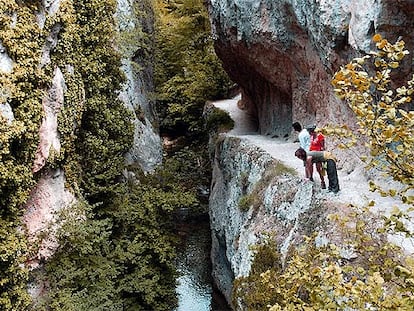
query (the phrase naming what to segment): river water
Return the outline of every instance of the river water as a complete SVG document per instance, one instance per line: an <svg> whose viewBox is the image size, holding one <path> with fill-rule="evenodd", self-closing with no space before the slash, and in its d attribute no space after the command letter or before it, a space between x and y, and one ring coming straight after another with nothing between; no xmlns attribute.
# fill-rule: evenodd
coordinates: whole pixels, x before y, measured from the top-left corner
<svg viewBox="0 0 414 311"><path fill-rule="evenodd" d="M231 310L220 293L214 289L211 274L211 263L210 259L211 241L211 234L208 219L203 219L196 222L178 224L177 228L181 243L178 249L177 264L177 269L180 275L178 279L178 285L176 289L178 296L178 308L174 311L229 311Z"/></svg>

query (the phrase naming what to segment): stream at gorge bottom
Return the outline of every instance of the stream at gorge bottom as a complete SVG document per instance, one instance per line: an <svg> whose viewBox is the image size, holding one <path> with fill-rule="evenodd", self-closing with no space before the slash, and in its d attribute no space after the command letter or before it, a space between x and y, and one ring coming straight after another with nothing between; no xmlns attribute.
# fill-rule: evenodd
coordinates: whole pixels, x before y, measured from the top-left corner
<svg viewBox="0 0 414 311"><path fill-rule="evenodd" d="M211 235L208 217L189 221L182 221L177 223L177 230L180 242L177 252L177 260L176 265L179 275L177 280L178 284L176 290L178 297L178 308L173 311L231 311L231 309L222 295L214 288L211 273L211 261L210 257L211 245Z"/></svg>

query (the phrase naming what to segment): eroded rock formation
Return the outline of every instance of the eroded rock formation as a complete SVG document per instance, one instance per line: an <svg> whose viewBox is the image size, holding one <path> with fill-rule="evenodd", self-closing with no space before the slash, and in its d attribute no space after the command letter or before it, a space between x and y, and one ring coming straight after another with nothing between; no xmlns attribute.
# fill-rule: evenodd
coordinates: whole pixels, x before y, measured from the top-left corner
<svg viewBox="0 0 414 311"><path fill-rule="evenodd" d="M259 119L259 133L286 138L290 134L292 121L298 121L304 124L315 123L322 125L329 123L354 123L350 110L334 97L330 81L334 72L354 56L369 52L373 47L371 39L374 33L379 33L391 42L400 38L405 41L410 51L414 45L413 23L414 19L414 5L411 1L377 0L367 0L317 1L301 0L295 1L287 0L235 1L209 0L209 7L216 50L231 78L243 88L243 102L249 111ZM411 61L408 59L401 71L402 82L411 70Z"/></svg>
<svg viewBox="0 0 414 311"><path fill-rule="evenodd" d="M209 8L216 51L229 75L242 88L242 102L238 104L258 121L258 134L287 139L291 137L291 122L298 121L304 124L315 123L321 126L330 123L346 123L352 127L355 121L352 112L334 96L330 80L337 69L354 57L367 53L374 48L371 38L377 32L392 42L402 38L406 43L406 48L412 51L414 44L414 4L408 1L376 0L311 1L307 0L262 0L258 1L236 0L209 0ZM321 230L328 239L335 239L330 228L322 228L321 222L326 214L336 207L294 176L287 173L265 176L275 165L275 161L259 150L247 146L237 138L221 137L216 143L210 206L213 246L212 251L213 275L218 287L230 301L232 282L237 277L247 275L250 269L252 252L250 246L260 242L266 230L276 231L276 239L282 253L304 232ZM413 59L407 58L397 77L397 83L405 81L412 73L411 64ZM251 203L245 211L241 205L245 197L253 195L259 197L258 203ZM345 169L347 163L340 167L349 174L354 168L353 164Z"/></svg>

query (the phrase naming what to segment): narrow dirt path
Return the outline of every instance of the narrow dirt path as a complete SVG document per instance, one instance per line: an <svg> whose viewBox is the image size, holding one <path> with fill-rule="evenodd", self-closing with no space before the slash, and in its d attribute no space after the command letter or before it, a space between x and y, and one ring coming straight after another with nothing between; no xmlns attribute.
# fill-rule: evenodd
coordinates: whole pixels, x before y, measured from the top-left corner
<svg viewBox="0 0 414 311"><path fill-rule="evenodd" d="M235 122L235 127L226 135L237 137L252 145L256 146L268 153L274 158L282 161L285 165L293 168L298 172L298 176L304 177L304 169L302 161L298 159L294 156L295 150L299 148L299 143L292 142L294 139L286 140L272 138L268 136L260 135L256 132L256 127L250 116L244 111L238 108L237 103L241 96L236 96L235 98L213 102L216 107L228 112L230 116ZM338 176L341 191L337 194L330 193L320 188L320 180L316 170L314 173L315 187L326 194L331 200L347 204L351 204L359 206L365 206L371 201L375 201L375 211L383 213L389 212L393 206L397 205L401 207L401 202L389 197L382 197L376 192L370 192L367 179L363 176L363 166L359 167L349 174L343 170L338 169ZM402 246L410 252L414 252L414 243L402 238L395 242ZM410 226L414 228L413 221ZM335 150L328 150L333 152L335 155ZM339 164L342 159L338 159ZM393 237L394 240L399 237Z"/></svg>

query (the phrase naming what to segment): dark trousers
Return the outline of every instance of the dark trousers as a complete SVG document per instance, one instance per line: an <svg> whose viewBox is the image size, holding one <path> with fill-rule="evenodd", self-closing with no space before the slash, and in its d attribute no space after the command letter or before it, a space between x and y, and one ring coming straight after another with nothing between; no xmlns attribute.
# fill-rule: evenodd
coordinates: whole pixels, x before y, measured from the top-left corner
<svg viewBox="0 0 414 311"><path fill-rule="evenodd" d="M336 193L340 190L339 187L339 183L338 179L337 172L336 164L334 160L328 159L327 162L327 175L329 183L328 190L333 192Z"/></svg>

